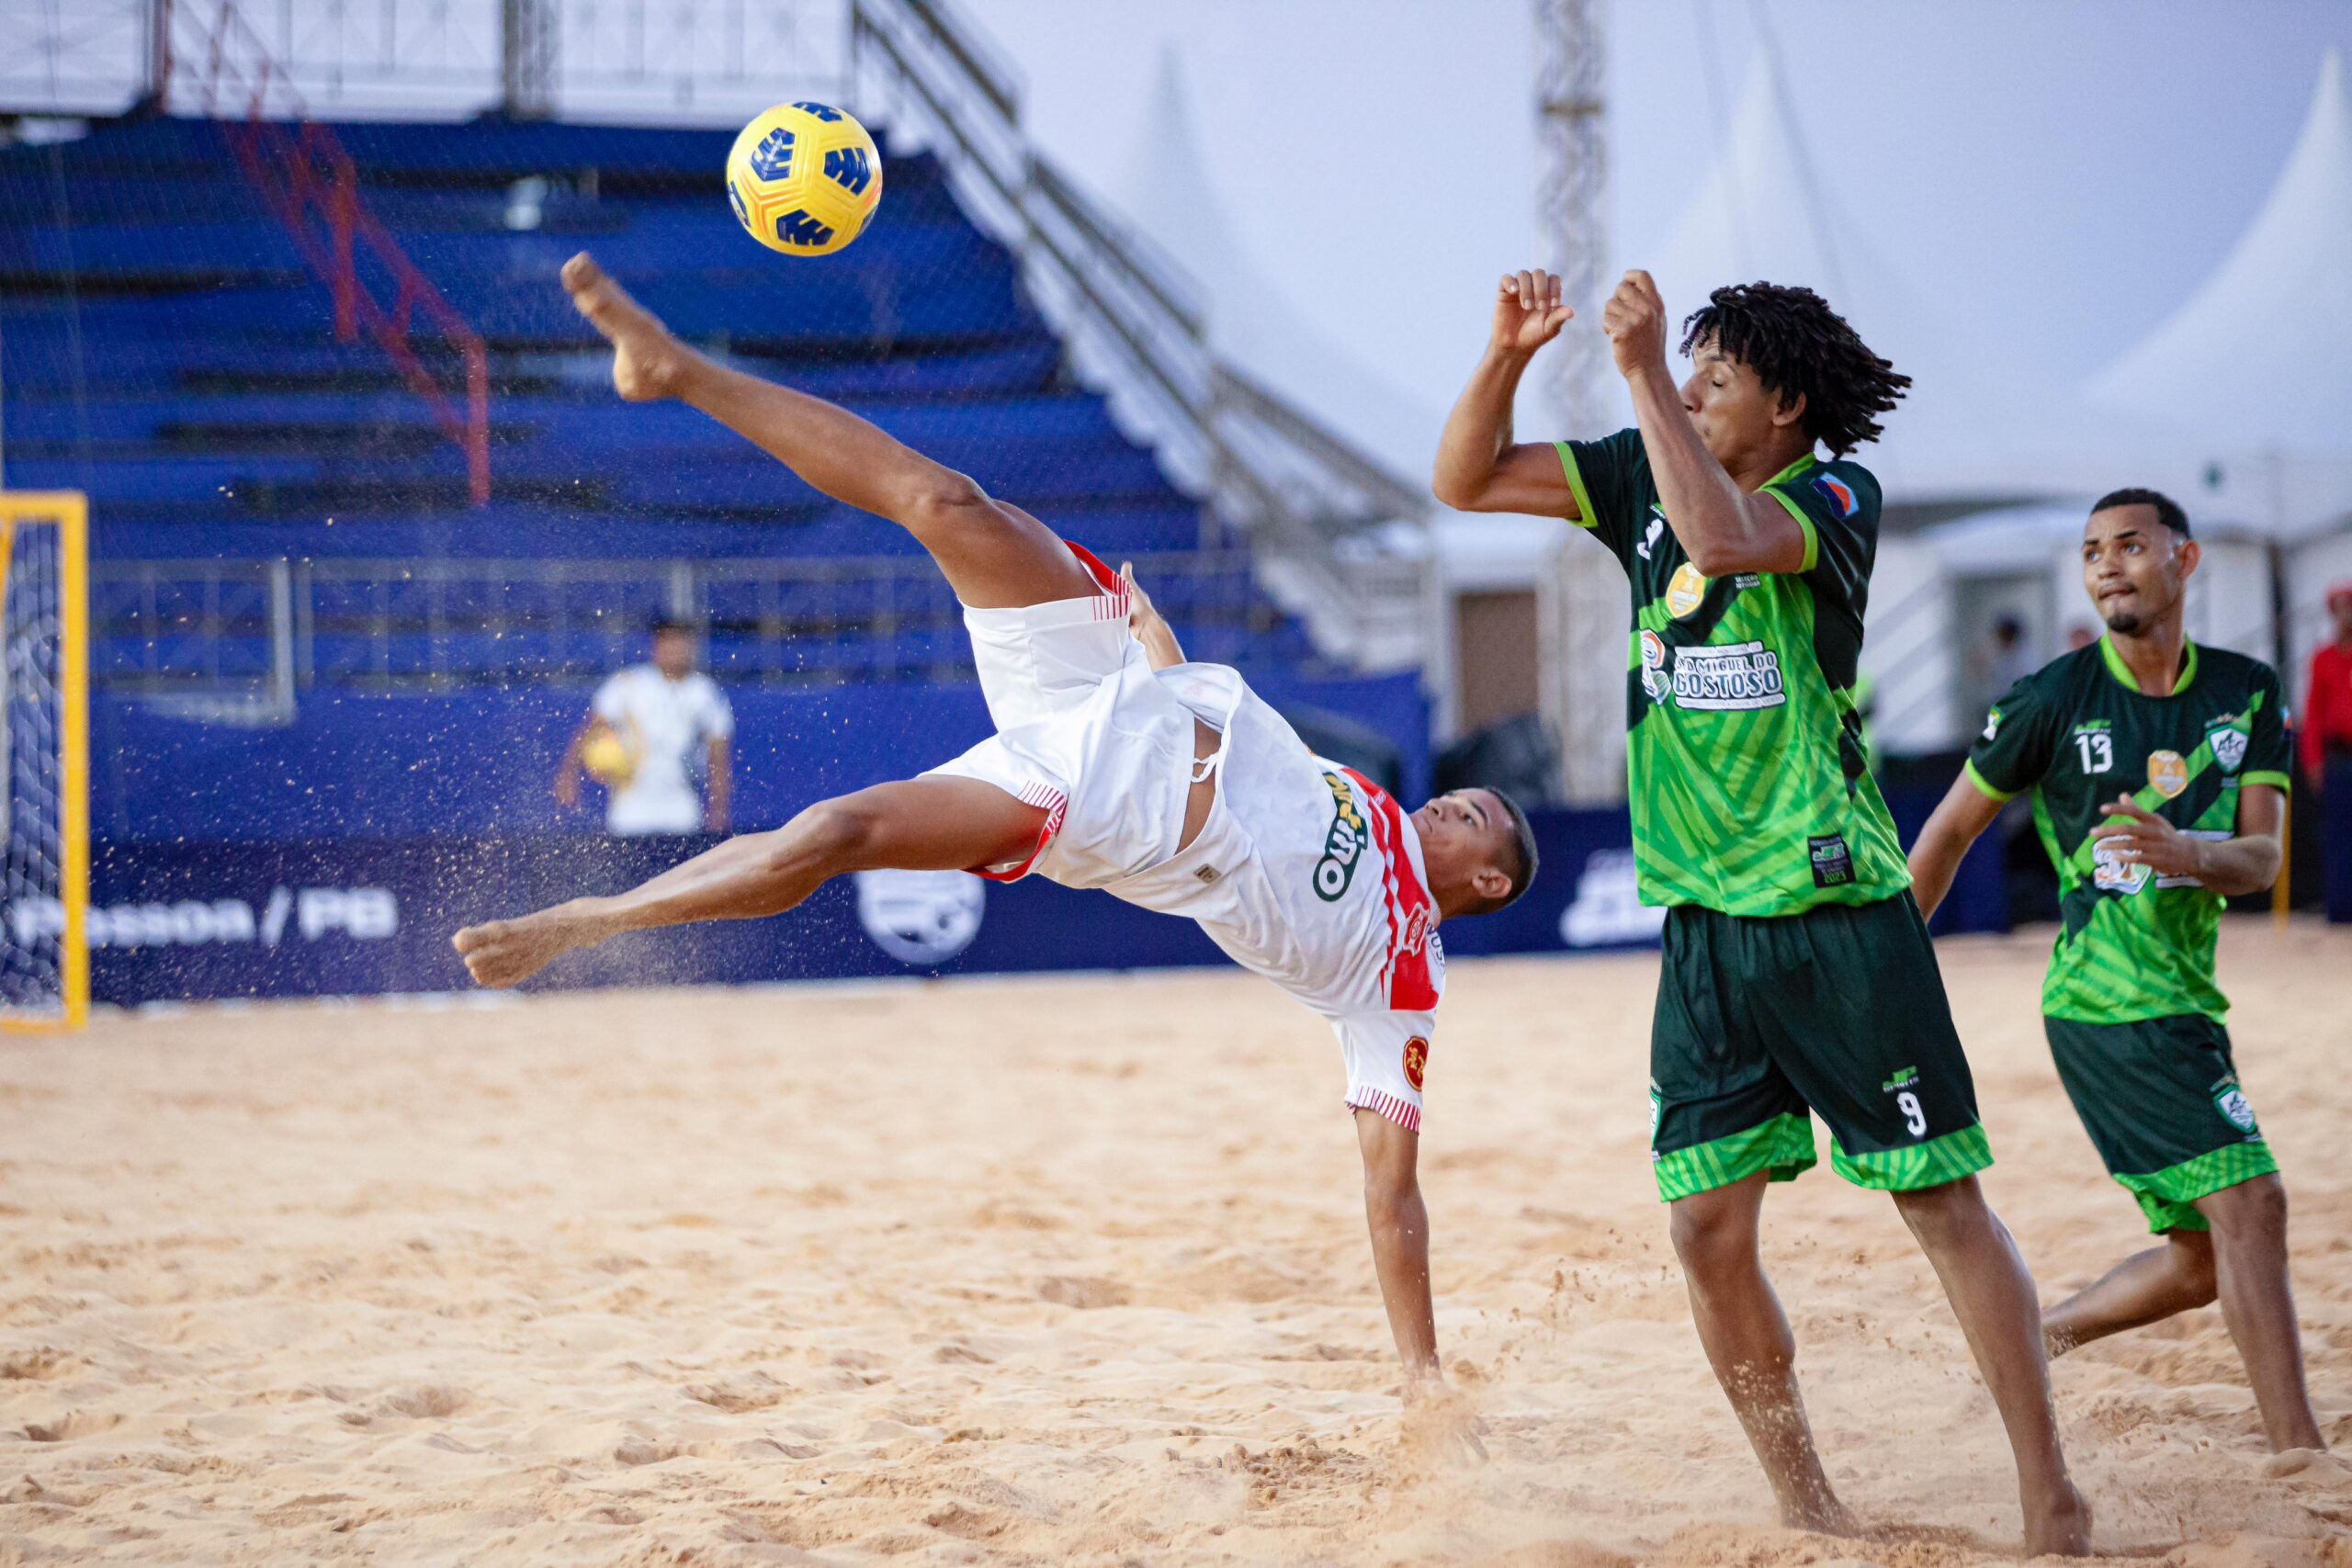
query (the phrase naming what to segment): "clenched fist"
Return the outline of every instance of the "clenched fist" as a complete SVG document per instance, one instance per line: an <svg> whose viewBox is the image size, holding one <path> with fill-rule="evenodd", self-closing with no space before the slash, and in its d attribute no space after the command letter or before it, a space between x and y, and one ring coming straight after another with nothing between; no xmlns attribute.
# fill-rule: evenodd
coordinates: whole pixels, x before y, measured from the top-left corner
<svg viewBox="0 0 2352 1568"><path fill-rule="evenodd" d="M1662 299L1649 273L1637 269L1626 273L1605 305L1601 325L1611 344L1612 356L1621 374L1630 378L1647 371L1665 371L1667 317Z"/></svg>

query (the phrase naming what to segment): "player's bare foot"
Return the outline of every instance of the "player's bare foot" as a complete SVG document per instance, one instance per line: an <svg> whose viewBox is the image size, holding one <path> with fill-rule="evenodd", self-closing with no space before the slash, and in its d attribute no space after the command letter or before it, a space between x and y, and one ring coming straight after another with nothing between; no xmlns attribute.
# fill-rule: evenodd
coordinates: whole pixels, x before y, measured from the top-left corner
<svg viewBox="0 0 2352 1568"><path fill-rule="evenodd" d="M2041 1505L2029 1500L2025 1508L2025 1552L2030 1558L2048 1555L2079 1557L2089 1556L2092 1516L2086 1498L2069 1482L2055 1497Z"/></svg>
<svg viewBox="0 0 2352 1568"><path fill-rule="evenodd" d="M451 940L476 983L492 987L507 987L528 978L560 955L595 940L585 923L560 906L513 919L493 921L459 930Z"/></svg>
<svg viewBox="0 0 2352 1568"><path fill-rule="evenodd" d="M616 392L626 400L653 400L673 396L689 351L677 343L661 321L637 302L583 251L569 260L561 269L561 280L576 307L615 347L613 375Z"/></svg>

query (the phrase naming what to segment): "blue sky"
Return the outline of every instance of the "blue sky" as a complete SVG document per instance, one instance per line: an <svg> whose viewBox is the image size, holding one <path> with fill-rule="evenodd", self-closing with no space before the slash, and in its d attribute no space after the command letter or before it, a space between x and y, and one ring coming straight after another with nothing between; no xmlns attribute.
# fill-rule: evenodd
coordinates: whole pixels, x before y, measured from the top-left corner
<svg viewBox="0 0 2352 1568"><path fill-rule="evenodd" d="M2337 0L1619 0L1608 9L1612 248L1623 265L1637 265L1670 228L1719 141L1763 26L1777 39L1818 177L1912 285L2035 356L2052 378L2071 381L2093 372L2163 318L2218 262L2261 201L2293 141L2326 47L2352 48L2352 5ZM1024 73L1031 133L1090 186L1116 197L1161 52L1172 48L1185 71L1214 185L1250 259L1301 315L1410 398L1442 409L1477 347L1495 275L1544 255L1535 221L1532 5L1521 0L966 0L962 6Z"/></svg>

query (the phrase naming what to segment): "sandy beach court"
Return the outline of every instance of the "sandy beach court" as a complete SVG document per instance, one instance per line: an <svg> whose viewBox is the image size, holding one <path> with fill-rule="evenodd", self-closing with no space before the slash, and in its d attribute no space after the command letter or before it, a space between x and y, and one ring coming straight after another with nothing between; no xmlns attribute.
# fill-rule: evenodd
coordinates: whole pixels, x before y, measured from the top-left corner
<svg viewBox="0 0 2352 1568"><path fill-rule="evenodd" d="M1318 1021L1239 971L833 988L611 992L467 1005L279 1005L104 1019L77 1039L0 1043L0 1563L1286 1564L1968 1564L2010 1561L2019 1534L2007 1447L1933 1279L1888 1203L1819 1170L1772 1193L1766 1235L1831 1475L1880 1538L1839 1542L1777 1529L1764 1483L1700 1354L1648 1174L1645 1054L1655 958L1457 963L1431 1061L1423 1153L1444 1351L1491 1427L1489 1464L1454 1470L1412 1441L1373 1277L1337 1048ZM2352 1470L2328 1458L2277 1473L2216 1309L2062 1360L2055 1377L2067 1440L2106 1553L2195 1568L2352 1568ZM2294 1263L2316 1404L2334 1442L2352 1444L2352 931L2230 920L2222 961L2242 1072L2293 1195ZM1986 1182L2052 1301L2146 1242L2135 1205L2103 1175L2050 1068L2036 1005L2047 931L1946 942L1941 953L1998 1159Z"/></svg>

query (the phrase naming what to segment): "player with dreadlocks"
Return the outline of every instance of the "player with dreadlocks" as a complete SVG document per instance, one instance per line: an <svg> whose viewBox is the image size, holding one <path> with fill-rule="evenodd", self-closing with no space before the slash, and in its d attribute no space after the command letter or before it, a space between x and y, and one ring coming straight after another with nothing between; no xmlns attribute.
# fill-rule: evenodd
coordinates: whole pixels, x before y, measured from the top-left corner
<svg viewBox="0 0 2352 1568"><path fill-rule="evenodd" d="M1636 270L1617 286L1602 321L1639 425L1596 441L1516 444L1510 410L1524 367L1568 320L1557 280L1539 271L1502 278L1487 350L1449 417L1435 467L1435 495L1455 508L1563 517L1590 531L1625 567L1634 600L1626 690L1631 810L1641 896L1668 909L1652 1047L1653 1166L1703 1348L1792 1526L1844 1532L1854 1525L1821 1467L1793 1374L1794 1337L1759 1261L1758 1228L1765 1189L1815 1164L1812 1114L1830 1127L1832 1168L1855 1185L1887 1191L1938 1273L2006 1426L2018 1469L2027 1554L2086 1551L2089 1511L2069 1479L2053 1417L2034 1282L1973 1175L1991 1162L1964 1057L1891 818L1868 768L1853 693L1879 522L1879 484L1846 455L1871 439L1908 384L1812 290L1761 283L1717 289L1686 322L1680 346L1694 370L1679 387L1668 364L1668 315L1653 280Z"/></svg>

